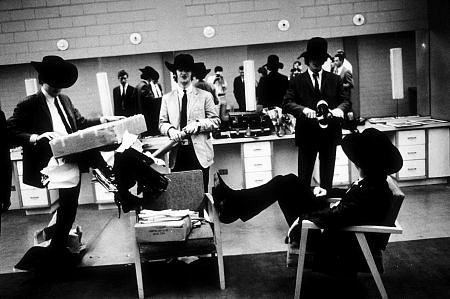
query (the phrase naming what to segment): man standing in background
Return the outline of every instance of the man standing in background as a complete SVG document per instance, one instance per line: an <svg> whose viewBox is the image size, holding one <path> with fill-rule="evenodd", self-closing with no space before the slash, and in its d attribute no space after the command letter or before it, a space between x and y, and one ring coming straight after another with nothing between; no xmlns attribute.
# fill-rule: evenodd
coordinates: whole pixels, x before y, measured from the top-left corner
<svg viewBox="0 0 450 299"><path fill-rule="evenodd" d="M127 117L131 116L135 114L135 108L136 104L133 99L134 87L130 86L127 81L128 81L128 73L124 70L120 70L118 73L119 86L115 87L113 90L114 112L114 115L119 116L123 116Z"/></svg>
<svg viewBox="0 0 450 299"><path fill-rule="evenodd" d="M220 104L226 104L227 110L231 110L231 105L227 103L226 98L226 93L228 86L226 81L223 75L223 70L222 66L216 66L214 70L215 74L215 75L210 76L207 78L207 82L212 84L214 87L216 91L218 99Z"/></svg>
<svg viewBox="0 0 450 299"><path fill-rule="evenodd" d="M345 91L348 95L349 98L351 98L351 90L354 86L353 75L352 77L352 72L344 66L344 55L339 53L334 56L334 65L331 71L333 73L340 76L343 81L343 86Z"/></svg>
<svg viewBox="0 0 450 299"><path fill-rule="evenodd" d="M233 84L233 92L236 100L239 106L239 111L246 111L245 92L244 71L244 70L243 66L239 66L239 76L235 77Z"/></svg>
<svg viewBox="0 0 450 299"><path fill-rule="evenodd" d="M267 76L261 78L258 86L260 90L259 97L259 104L265 108L280 107L282 106L283 98L289 85L288 77L284 75L279 73L278 70L283 68L284 64L279 61L279 57L276 55L269 55L267 59L265 66L269 72Z"/></svg>

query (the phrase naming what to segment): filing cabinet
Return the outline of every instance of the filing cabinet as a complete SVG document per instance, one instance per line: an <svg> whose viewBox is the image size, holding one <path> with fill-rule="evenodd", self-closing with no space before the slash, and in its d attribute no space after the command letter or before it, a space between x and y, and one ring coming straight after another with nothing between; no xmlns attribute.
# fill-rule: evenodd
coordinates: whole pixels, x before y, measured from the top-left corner
<svg viewBox="0 0 450 299"><path fill-rule="evenodd" d="M245 184L245 188L250 188L258 186L263 184L269 181L272 177L272 147L271 142L266 141L264 142L256 142L244 143L242 146L242 152Z"/></svg>
<svg viewBox="0 0 450 299"><path fill-rule="evenodd" d="M404 162L402 169L397 173L397 180L409 180L413 179L426 178L426 131L423 129L420 130L416 130L400 131L396 132L396 145L400 152L403 158Z"/></svg>

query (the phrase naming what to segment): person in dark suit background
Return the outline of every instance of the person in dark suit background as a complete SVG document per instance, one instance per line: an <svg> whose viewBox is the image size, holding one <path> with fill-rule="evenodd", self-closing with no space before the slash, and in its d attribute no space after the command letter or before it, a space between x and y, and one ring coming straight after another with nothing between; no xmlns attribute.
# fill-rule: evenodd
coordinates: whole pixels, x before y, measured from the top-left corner
<svg viewBox="0 0 450 299"><path fill-rule="evenodd" d="M344 62L345 58L343 54L337 53L339 54L335 54L334 58L334 64L331 70L331 72L338 75L342 78L344 90L348 93L348 97L351 98L351 90L354 86L353 76L351 71L344 65Z"/></svg>
<svg viewBox="0 0 450 299"><path fill-rule="evenodd" d="M214 104L217 105L219 104L219 100L216 93L215 88L212 84L207 82L204 80L206 76L211 70L212 69L207 69L204 63L202 62L197 62L199 63L195 63L194 69L192 75L195 88L196 87L203 90L210 92L213 97Z"/></svg>
<svg viewBox="0 0 450 299"><path fill-rule="evenodd" d="M5 115L0 106L0 137L2 141L0 148L0 235L1 233L1 214L7 211L11 204L10 198L11 194L11 187L12 171L10 155L9 137L7 132L6 121Z"/></svg>
<svg viewBox="0 0 450 299"><path fill-rule="evenodd" d="M343 150L347 156L355 165L359 173L359 179L346 189L334 188L328 191L320 187L310 188L309 181L305 181L293 174L279 175L263 185L248 189L234 190L227 186L219 175L215 175L215 184L212 191L215 205L219 214L220 221L224 223L232 223L239 219L246 221L254 217L277 201L290 228L288 235L289 247L298 248L300 240L301 220L308 219L326 230L312 241L319 252L319 256L327 261L332 261L336 258L344 258L346 262L341 263L350 270L355 270L355 255L359 253L358 246L354 239L354 235L344 232L340 232L332 229L355 225L394 225L395 218L391 223L384 222L392 204L393 196L387 182L387 175L398 172L403 167L403 160L401 154L384 133L371 127L361 133L355 132L343 138L342 143ZM385 248L387 240L375 233L367 237L370 249L374 252ZM331 204L325 200L329 197L341 197L340 202ZM293 258L288 255L288 263Z"/></svg>
<svg viewBox="0 0 450 299"><path fill-rule="evenodd" d="M161 86L157 82L159 79L159 74L152 66L146 66L139 70L142 72L140 76L142 80L136 85L133 97L136 103L137 109L136 113L144 115L147 127L147 131L141 135L145 136L152 136L160 134L159 127L159 114L161 105L162 93Z"/></svg>
<svg viewBox="0 0 450 299"><path fill-rule="evenodd" d="M54 138L72 133L87 127L124 118L117 116L112 116L89 119L84 118L74 106L68 96L61 93L62 89L70 87L77 81L78 71L75 65L57 56L45 56L41 62L33 61L31 63L38 73L38 78L41 88L37 93L27 97L17 104L12 116L7 120L7 126L11 136L11 141L23 147L23 182L34 187L43 188L40 171L45 168L53 155L49 143ZM46 228L45 232L52 235L45 238L52 240L45 254L47 257L54 256L51 260L54 266L62 266L72 262L66 258L72 256L66 247L69 233L75 220L78 204L78 198L80 191L80 180L74 188L59 189L59 206L57 210L56 225ZM71 162L81 168L81 162L87 160L95 166L104 170L107 166L105 162L97 151L97 155L92 155L72 158ZM22 260L16 267L20 269L25 268L27 263L34 259L32 262L42 263L41 255L37 256L36 251L29 251Z"/></svg>
<svg viewBox="0 0 450 299"><path fill-rule="evenodd" d="M136 108L136 104L133 99L134 87L128 84L128 73L124 70L120 70L118 73L118 79L120 84L116 87L113 90L114 111L114 115L119 116L123 116L128 117L134 115Z"/></svg>
<svg viewBox="0 0 450 299"><path fill-rule="evenodd" d="M344 90L342 79L338 76L322 69L322 65L329 57L327 50L327 41L319 37L314 37L307 42L307 50L302 54L308 67L307 71L298 75L290 81L284 100L283 111L291 114L297 118L295 137L296 144L299 148L298 163L298 175L306 182L310 182L317 154L319 154L320 166L320 186L327 190L331 190L336 156L336 147L342 137L342 122L344 115L352 106L348 96ZM324 101L328 106L333 116L330 120L327 128L321 128L316 118L316 111L319 101Z"/></svg>
<svg viewBox="0 0 450 299"><path fill-rule="evenodd" d="M269 72L266 76L262 76L258 84L259 94L259 104L266 108L275 107L282 107L283 98L289 85L288 77L279 73L278 70L283 68L283 63L279 62L279 57L276 55L269 55L265 66Z"/></svg>
<svg viewBox="0 0 450 299"><path fill-rule="evenodd" d="M239 66L239 76L238 76L234 78L233 87L233 92L236 100L239 106L239 111L246 111L245 92L244 71L244 70L243 66Z"/></svg>

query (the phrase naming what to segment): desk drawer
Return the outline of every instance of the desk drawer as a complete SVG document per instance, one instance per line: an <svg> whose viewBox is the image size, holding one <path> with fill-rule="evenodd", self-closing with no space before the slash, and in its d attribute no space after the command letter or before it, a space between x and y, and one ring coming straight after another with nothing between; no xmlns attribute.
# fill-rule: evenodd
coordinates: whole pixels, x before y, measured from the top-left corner
<svg viewBox="0 0 450 299"><path fill-rule="evenodd" d="M400 145L399 150L402 156L403 160L412 160L425 159L425 144L420 145L401 146Z"/></svg>
<svg viewBox="0 0 450 299"><path fill-rule="evenodd" d="M271 146L270 142L253 142L249 143L244 143L243 146L243 153L244 157L251 157L270 156L271 154Z"/></svg>
<svg viewBox="0 0 450 299"><path fill-rule="evenodd" d="M399 179L403 179L419 177L424 177L425 175L425 161L424 159L422 160L414 160L404 161L402 169L399 171L398 176Z"/></svg>
<svg viewBox="0 0 450 299"><path fill-rule="evenodd" d="M272 172L270 171L265 171L261 172L249 172L245 173L245 187L248 188L256 187L266 183L272 179Z"/></svg>
<svg viewBox="0 0 450 299"><path fill-rule="evenodd" d="M339 166L335 166L335 169L333 179L333 184L336 185L347 185L350 183L349 180L349 169L347 165L341 165Z"/></svg>
<svg viewBox="0 0 450 299"><path fill-rule="evenodd" d="M42 189L34 188L36 189L23 190L21 191L22 201L23 207L33 207L48 206L48 202L47 191L46 189Z"/></svg>
<svg viewBox="0 0 450 299"><path fill-rule="evenodd" d="M425 144L425 130L413 130L409 131L399 131L397 134L398 142L398 146L411 145Z"/></svg>
<svg viewBox="0 0 450 299"><path fill-rule="evenodd" d="M348 159L343 150L341 146L337 146L336 151L336 156L335 165L337 165L348 166Z"/></svg>
<svg viewBox="0 0 450 299"><path fill-rule="evenodd" d="M264 156L262 157L256 157L244 158L244 160L245 172L264 171L269 171L272 169L271 162L271 157L269 156Z"/></svg>

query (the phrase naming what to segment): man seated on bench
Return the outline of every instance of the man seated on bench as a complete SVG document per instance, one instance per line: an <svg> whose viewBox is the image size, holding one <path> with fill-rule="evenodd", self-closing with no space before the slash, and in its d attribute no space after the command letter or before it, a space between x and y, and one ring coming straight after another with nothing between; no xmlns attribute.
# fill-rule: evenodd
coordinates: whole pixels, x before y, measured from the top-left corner
<svg viewBox="0 0 450 299"><path fill-rule="evenodd" d="M342 148L347 156L355 165L359 172L359 179L352 184L347 190L339 189L332 189L329 194L322 188L316 187L311 190L309 183L303 181L293 174L275 176L272 180L265 184L254 188L238 190L234 190L227 186L219 175L215 174L215 185L212 192L215 203L219 213L219 220L224 223L231 223L239 219L246 221L257 215L277 200L290 228L287 240L291 246L298 246L300 240L301 220L306 219L313 222L325 230L317 235L311 234L313 240L307 242L319 251L320 256L334 257L333 261L348 261L347 257L354 257L355 252L359 252L356 240L351 240L355 236L327 229L338 228L353 225L394 225L382 223L391 206L393 196L386 180L388 175L399 171L403 165L403 160L398 150L383 133L370 127L361 133L357 132L346 136L342 141ZM383 245L377 244L377 238L367 238L371 249L379 249ZM331 204L326 200L330 197L343 197L339 202ZM347 269L352 269L351 265L345 264Z"/></svg>

